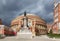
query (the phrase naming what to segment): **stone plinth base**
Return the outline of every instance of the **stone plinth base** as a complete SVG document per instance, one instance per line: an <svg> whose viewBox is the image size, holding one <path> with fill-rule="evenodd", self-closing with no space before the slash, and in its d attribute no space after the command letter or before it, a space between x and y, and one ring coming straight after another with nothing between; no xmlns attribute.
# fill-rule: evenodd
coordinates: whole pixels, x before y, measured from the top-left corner
<svg viewBox="0 0 60 41"><path fill-rule="evenodd" d="M26 29L22 29L17 33L17 37L20 38L32 38L32 32L30 30Z"/></svg>

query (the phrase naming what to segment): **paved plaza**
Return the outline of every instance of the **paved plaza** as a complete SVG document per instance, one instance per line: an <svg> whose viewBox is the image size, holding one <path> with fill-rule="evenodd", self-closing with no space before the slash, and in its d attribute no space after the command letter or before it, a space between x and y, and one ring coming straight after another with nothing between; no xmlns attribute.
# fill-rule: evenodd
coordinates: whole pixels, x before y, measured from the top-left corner
<svg viewBox="0 0 60 41"><path fill-rule="evenodd" d="M60 41L60 39L50 38L49 38L45 35L41 36L37 36L33 38L23 38L15 36L13 37L7 37L3 39L0 39L0 41Z"/></svg>

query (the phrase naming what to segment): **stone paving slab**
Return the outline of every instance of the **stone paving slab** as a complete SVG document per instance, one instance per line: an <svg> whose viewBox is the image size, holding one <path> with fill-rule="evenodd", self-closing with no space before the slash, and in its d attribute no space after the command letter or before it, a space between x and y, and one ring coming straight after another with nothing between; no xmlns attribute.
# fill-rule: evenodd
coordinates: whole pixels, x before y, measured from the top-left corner
<svg viewBox="0 0 60 41"><path fill-rule="evenodd" d="M60 39L50 38L49 38L46 36L37 36L33 38L18 38L15 36L13 37L7 37L3 39L0 39L0 41L60 41Z"/></svg>

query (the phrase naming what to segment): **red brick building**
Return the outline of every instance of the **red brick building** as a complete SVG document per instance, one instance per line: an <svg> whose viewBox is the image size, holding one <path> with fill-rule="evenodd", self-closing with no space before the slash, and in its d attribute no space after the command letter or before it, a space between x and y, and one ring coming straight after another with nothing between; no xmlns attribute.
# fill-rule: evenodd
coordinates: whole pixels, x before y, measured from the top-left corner
<svg viewBox="0 0 60 41"><path fill-rule="evenodd" d="M52 27L53 27L52 30L54 34L60 34L60 3L59 3L55 5L54 10L54 23Z"/></svg>
<svg viewBox="0 0 60 41"><path fill-rule="evenodd" d="M0 25L0 35L16 35L16 34L11 28L4 25Z"/></svg>
<svg viewBox="0 0 60 41"><path fill-rule="evenodd" d="M33 34L35 35L40 34L38 35L43 34L47 34L47 26L45 21L39 17L33 14L28 14L26 15L28 19L28 24L29 28L28 26L29 29L32 33ZM11 28L16 31L19 32L21 28L23 25L23 20L21 20L25 17L22 15L20 16L19 16L13 20L11 22Z"/></svg>

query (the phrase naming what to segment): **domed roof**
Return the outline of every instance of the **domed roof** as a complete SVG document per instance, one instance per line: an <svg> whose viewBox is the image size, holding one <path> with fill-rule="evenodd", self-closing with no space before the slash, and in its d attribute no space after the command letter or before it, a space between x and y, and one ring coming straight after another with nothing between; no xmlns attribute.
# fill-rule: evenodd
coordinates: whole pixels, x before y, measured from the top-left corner
<svg viewBox="0 0 60 41"><path fill-rule="evenodd" d="M34 14L28 14L25 16L29 19L34 20L34 18L37 22L38 21L42 23L45 23L45 21L40 17ZM24 17L24 15L22 15L17 17L13 20L12 21L12 22L23 19Z"/></svg>
<svg viewBox="0 0 60 41"><path fill-rule="evenodd" d="M28 14L26 15L28 18L35 19L39 19L44 20L42 18L34 14ZM22 15L17 17L13 20L17 19L21 19L24 18L24 15Z"/></svg>

